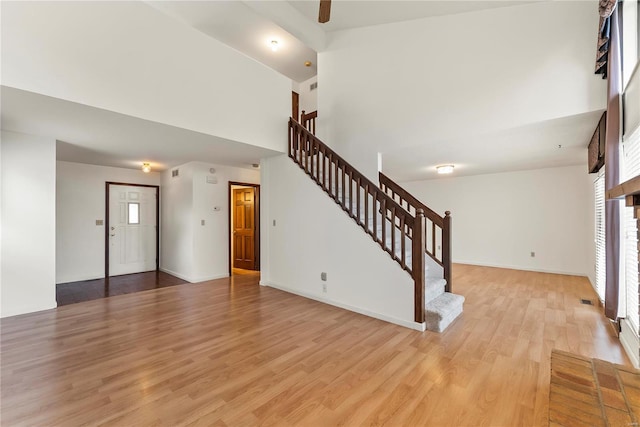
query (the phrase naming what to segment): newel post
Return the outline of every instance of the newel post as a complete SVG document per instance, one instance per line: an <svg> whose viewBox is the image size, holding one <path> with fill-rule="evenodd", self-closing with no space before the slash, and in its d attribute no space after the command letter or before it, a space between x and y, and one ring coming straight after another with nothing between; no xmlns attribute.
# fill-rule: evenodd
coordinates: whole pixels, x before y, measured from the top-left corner
<svg viewBox="0 0 640 427"><path fill-rule="evenodd" d="M446 281L445 292L452 292L452 268L451 245L452 234L451 215L451 211L446 211L443 221L442 246L442 259L444 274L444 278Z"/></svg>
<svg viewBox="0 0 640 427"><path fill-rule="evenodd" d="M426 244L425 237L426 221L423 209L417 208L415 221L412 233L413 238L412 251L412 272L414 280L414 321L422 324L425 320L424 316L425 304L425 267L424 263Z"/></svg>

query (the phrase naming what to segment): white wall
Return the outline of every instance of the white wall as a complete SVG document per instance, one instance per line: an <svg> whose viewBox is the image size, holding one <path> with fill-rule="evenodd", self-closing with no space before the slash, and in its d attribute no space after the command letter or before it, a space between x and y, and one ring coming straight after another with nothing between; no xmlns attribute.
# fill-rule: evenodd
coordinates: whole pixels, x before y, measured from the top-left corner
<svg viewBox="0 0 640 427"><path fill-rule="evenodd" d="M309 86L313 83L317 82L317 76L313 77L300 83L299 82L298 92L300 96L299 102L300 106L300 112L305 111L309 113L317 110L317 97L318 89L311 91Z"/></svg>
<svg viewBox="0 0 640 427"><path fill-rule="evenodd" d="M55 278L55 216L56 140L3 131L0 139L1 163L1 197L2 251L0 280L1 286L1 317L9 316L48 309L56 307Z"/></svg>
<svg viewBox="0 0 640 427"><path fill-rule="evenodd" d="M318 136L375 181L375 156L362 157L361 152L385 152L385 148L409 147L481 133L496 131L602 109L605 105L606 85L593 72L593 28L597 27L598 17L593 2L540 2L529 4L360 28L331 33L327 49L318 53L318 72L321 94L318 99L318 109L322 118L318 123Z"/></svg>
<svg viewBox="0 0 640 427"><path fill-rule="evenodd" d="M261 283L406 326L419 328L413 320L413 279L359 227L286 155L263 159L261 168L262 176L261 192L263 201L261 211L262 246L261 257ZM322 292L321 271L327 273L327 293Z"/></svg>
<svg viewBox="0 0 640 427"><path fill-rule="evenodd" d="M162 174L162 188L164 192L162 200L162 244L161 269L191 282L196 282L229 276L229 181L252 183L260 183L260 174L258 170L195 162L191 162L177 167L181 176L172 179L170 170ZM217 184L207 183L207 176L215 177ZM210 168L215 168L215 173L210 173Z"/></svg>
<svg viewBox="0 0 640 427"><path fill-rule="evenodd" d="M159 172L144 173L140 170L127 169L58 161L56 177L56 283L62 283L103 278L105 269L104 238L104 225L96 225L96 220L105 220L105 181L113 182L154 185L160 185L160 176Z"/></svg>
<svg viewBox="0 0 640 427"><path fill-rule="evenodd" d="M141 2L8 2L2 4L2 85L21 89L229 139L284 152L287 146L282 130L291 110L290 95L291 80L286 77L187 25Z"/></svg>
<svg viewBox="0 0 640 427"><path fill-rule="evenodd" d="M193 236L194 232L193 207L193 165L189 163L172 169L178 169L180 175L172 179L171 170L161 173L161 244L160 269L183 279L190 280L193 273Z"/></svg>
<svg viewBox="0 0 640 427"><path fill-rule="evenodd" d="M430 207L440 213L450 209L452 213L452 226L453 232L452 252L453 262L519 269L589 276L594 281L595 249L594 245L593 182L594 177L586 172L586 165L433 180L408 182L401 185ZM535 258L529 255L535 251Z"/></svg>

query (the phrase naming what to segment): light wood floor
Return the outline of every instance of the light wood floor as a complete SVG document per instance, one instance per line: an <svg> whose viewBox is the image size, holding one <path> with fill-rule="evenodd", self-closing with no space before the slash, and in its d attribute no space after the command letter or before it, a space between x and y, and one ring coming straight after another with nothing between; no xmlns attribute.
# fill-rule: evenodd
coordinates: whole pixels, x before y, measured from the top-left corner
<svg viewBox="0 0 640 427"><path fill-rule="evenodd" d="M256 284L258 275L239 275L229 279L165 288L75 304L44 312L4 319L1 323L1 425L122 425L208 425L225 426L282 425L317 426L374 424L447 426L547 426L551 350L555 348L626 365L631 365L599 308L580 304L579 298L596 298L585 278L458 265L454 266L455 291L466 296L465 313L444 333L421 333Z"/></svg>

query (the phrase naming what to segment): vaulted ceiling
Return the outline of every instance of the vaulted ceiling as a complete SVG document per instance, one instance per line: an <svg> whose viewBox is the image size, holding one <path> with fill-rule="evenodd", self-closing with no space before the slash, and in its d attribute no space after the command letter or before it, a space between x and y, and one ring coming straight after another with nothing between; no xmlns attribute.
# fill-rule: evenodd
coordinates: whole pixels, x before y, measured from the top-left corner
<svg viewBox="0 0 640 427"><path fill-rule="evenodd" d="M309 79L317 74L317 52L322 50L332 32L348 29L417 19L432 16L439 16L530 3L530 0L478 1L366 1L333 0L331 18L327 24L318 24L318 0L294 1L273 1L267 0L223 1L147 1L148 4L251 57L298 82ZM277 53L270 49L272 40L280 41ZM310 68L304 65L306 61L312 62Z"/></svg>
<svg viewBox="0 0 640 427"><path fill-rule="evenodd" d="M420 19L426 17L459 14L489 9L518 6L533 1L347 1L333 0L331 21L326 24L317 24L318 1L149 1L145 3L198 32L220 41L297 82L303 81L317 74L318 51L322 56L326 48L349 29ZM84 106L45 98L38 99L32 94L3 88L2 122L13 130L27 132L53 132L60 141L59 157L64 160L124 167L137 167L126 162L132 147L137 147L137 157L143 157L150 147L156 147L156 160L160 169L195 159L247 166L275 152L230 141ZM501 152L499 157L459 148L469 141L469 136L453 135L448 139L440 134L437 154L461 165L460 170L473 161L483 166L467 172L471 174L496 172L508 170L558 166L582 162L584 146L601 111L591 111L573 115L473 135L476 147L483 146L484 153ZM404 179L421 179L434 177L424 171L424 165L435 159L432 146L421 146L377 148L384 154L384 167L393 176ZM167 134L186 142L180 151L167 144L166 151L159 151ZM50 117L37 106L48 106L57 113ZM275 53L271 48L270 41L279 40L279 48ZM99 122L119 124L110 128L99 126ZM310 68L304 65L305 60L312 62ZM322 97L322 81L318 90Z"/></svg>

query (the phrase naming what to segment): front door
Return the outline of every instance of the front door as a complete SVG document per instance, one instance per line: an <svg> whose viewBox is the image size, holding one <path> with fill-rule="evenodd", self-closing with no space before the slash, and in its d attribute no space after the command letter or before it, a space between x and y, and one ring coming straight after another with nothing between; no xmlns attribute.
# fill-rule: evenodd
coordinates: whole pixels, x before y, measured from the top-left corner
<svg viewBox="0 0 640 427"><path fill-rule="evenodd" d="M254 207L255 199L255 188L247 188L233 189L234 216L233 227L233 267L237 268L253 270L256 268L255 263L255 211Z"/></svg>
<svg viewBox="0 0 640 427"><path fill-rule="evenodd" d="M157 188L149 187L118 185L110 184L109 191L109 276L128 274L156 270L156 202Z"/></svg>

